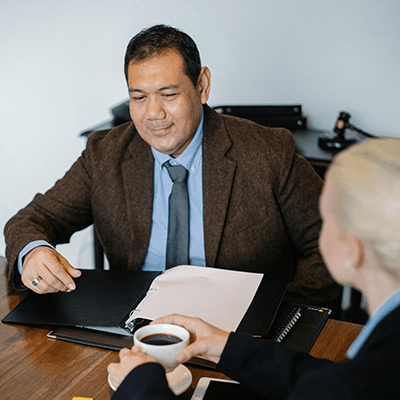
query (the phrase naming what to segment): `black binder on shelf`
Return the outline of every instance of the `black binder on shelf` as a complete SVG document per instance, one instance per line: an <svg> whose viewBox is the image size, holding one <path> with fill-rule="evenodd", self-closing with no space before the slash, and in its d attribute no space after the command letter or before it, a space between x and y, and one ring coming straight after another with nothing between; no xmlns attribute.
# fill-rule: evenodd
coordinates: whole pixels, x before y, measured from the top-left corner
<svg viewBox="0 0 400 400"><path fill-rule="evenodd" d="M77 281L77 287L72 293L65 293L61 292L43 295L31 292L11 311L3 318L2 322L13 324L40 326L52 329L48 337L114 350L119 350L124 347L132 347L132 333L126 331L126 335L111 333L85 328L91 326L116 326L123 328L130 313L140 302L145 296L153 280L160 274L159 272L125 271L83 270L81 276ZM263 278L249 307L238 327L238 331L263 335L267 334L274 319L287 287L288 282L283 280L269 281Z"/></svg>
<svg viewBox="0 0 400 400"><path fill-rule="evenodd" d="M293 105L225 105L213 107L219 113L248 119L261 125L269 127L283 127L292 131L299 130L307 130L307 118L302 115L302 106L298 104Z"/></svg>
<svg viewBox="0 0 400 400"><path fill-rule="evenodd" d="M270 117L259 116L250 118L252 121L264 126L269 127L282 127L288 129L292 131L301 130L306 130L307 126L307 118L300 116L276 117Z"/></svg>
<svg viewBox="0 0 400 400"><path fill-rule="evenodd" d="M225 105L217 106L213 107L216 111L223 114L227 114L240 117L252 119L252 117L257 117L261 116L270 117L279 117L302 116L302 107L299 103L294 105Z"/></svg>

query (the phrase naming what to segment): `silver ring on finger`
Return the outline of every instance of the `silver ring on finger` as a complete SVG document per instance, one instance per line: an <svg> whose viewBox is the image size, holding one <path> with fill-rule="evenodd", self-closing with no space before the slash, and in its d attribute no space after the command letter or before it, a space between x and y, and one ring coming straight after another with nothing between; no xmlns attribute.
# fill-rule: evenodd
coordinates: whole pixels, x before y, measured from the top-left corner
<svg viewBox="0 0 400 400"><path fill-rule="evenodd" d="M33 286L37 286L42 279L43 278L39 276L33 280L32 283Z"/></svg>

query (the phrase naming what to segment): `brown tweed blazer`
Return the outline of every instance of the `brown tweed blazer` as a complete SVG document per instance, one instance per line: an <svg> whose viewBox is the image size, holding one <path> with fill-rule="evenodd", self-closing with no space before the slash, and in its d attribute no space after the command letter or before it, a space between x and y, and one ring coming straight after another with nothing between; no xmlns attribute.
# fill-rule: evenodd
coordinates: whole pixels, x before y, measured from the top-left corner
<svg viewBox="0 0 400 400"><path fill-rule="evenodd" d="M339 295L339 287L334 284L321 260L317 247L320 224L318 203L322 182L307 161L295 153L293 136L288 130L263 127L246 120L220 115L205 105L203 148L203 189L205 253L207 265L220 268L261 272L271 279L293 279L289 289L290 300L323 306ZM43 239L54 245L67 242L73 233L94 223L112 270L140 269L145 259L151 230L153 190L153 157L150 148L137 133L133 123L127 123L116 128L90 134L86 148L68 172L45 194L37 194L32 202L9 221L5 229L7 247L8 271L11 282L15 284L18 275L13 267L21 249L32 240Z"/></svg>

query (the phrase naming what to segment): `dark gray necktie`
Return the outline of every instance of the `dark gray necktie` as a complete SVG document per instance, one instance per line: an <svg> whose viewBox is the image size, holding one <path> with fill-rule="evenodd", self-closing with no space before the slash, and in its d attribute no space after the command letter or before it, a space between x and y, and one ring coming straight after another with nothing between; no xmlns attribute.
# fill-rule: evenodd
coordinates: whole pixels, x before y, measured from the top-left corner
<svg viewBox="0 0 400 400"><path fill-rule="evenodd" d="M179 265L189 265L189 201L187 187L187 182L188 172L186 168L180 165L172 166L167 162L163 164L166 167L173 182L172 191L169 198L169 209L168 232L167 242L166 265L166 269Z"/></svg>

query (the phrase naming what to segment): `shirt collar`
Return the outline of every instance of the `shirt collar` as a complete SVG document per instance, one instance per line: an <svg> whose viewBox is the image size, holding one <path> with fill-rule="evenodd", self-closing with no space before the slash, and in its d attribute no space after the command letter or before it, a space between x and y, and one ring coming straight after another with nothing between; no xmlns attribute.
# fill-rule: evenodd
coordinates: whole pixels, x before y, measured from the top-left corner
<svg viewBox="0 0 400 400"><path fill-rule="evenodd" d="M358 353L369 337L374 329L388 314L396 308L400 306L400 288L394 292L385 300L381 304L375 312L367 322L362 330L359 335L350 347L347 352L347 357L352 360Z"/></svg>
<svg viewBox="0 0 400 400"><path fill-rule="evenodd" d="M193 173L197 173L199 169L201 158L203 131L204 113L202 107L201 114L201 118L197 130L191 141L185 150L176 158L171 157L170 155L164 154L151 147L152 152L158 169L161 169L163 164L167 161L170 161L182 165L187 169Z"/></svg>

